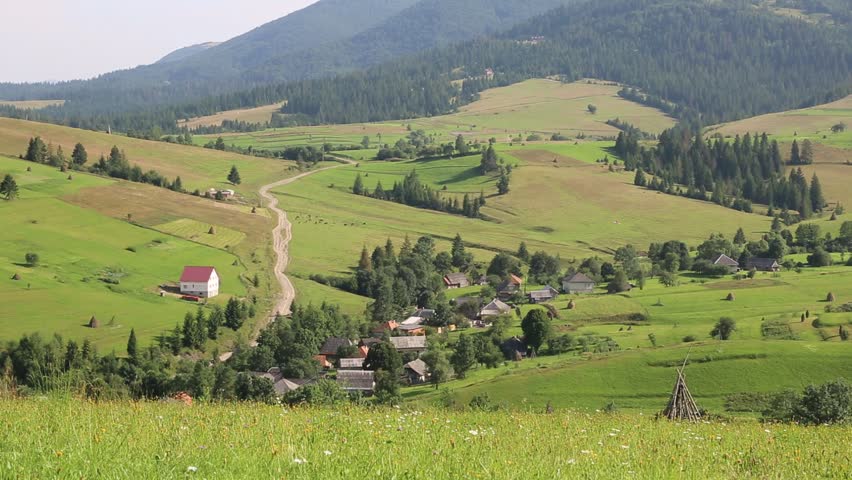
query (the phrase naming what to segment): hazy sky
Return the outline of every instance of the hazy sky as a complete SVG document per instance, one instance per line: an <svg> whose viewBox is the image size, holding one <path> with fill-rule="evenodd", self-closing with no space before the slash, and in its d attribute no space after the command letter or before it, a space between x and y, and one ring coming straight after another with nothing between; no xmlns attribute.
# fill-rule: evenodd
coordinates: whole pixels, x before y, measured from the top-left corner
<svg viewBox="0 0 852 480"><path fill-rule="evenodd" d="M315 2L315 0L51 0L1 0L0 17L0 82L50 81L87 78L111 71L152 63L178 48L208 41L224 41Z"/></svg>

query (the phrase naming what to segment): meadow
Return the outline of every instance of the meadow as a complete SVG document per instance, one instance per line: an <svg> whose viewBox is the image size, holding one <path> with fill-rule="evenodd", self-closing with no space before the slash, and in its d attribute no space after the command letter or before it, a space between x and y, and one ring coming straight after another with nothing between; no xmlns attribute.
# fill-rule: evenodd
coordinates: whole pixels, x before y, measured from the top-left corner
<svg viewBox="0 0 852 480"><path fill-rule="evenodd" d="M122 354L131 328L135 329L141 343L147 344L157 335L181 322L185 313L197 308L174 298L159 296L159 284L177 281L184 265L214 265L220 273L224 295L214 301L221 304L231 295L244 296L247 291L241 278L246 269L231 252L145 227L145 212L135 213L132 199L137 192L147 208L156 209L167 196L162 189L74 172L71 179L57 169L20 160L0 157L0 174L13 174L19 185L19 199L0 202L0 214L4 227L0 234L0 305L0 339L11 340L32 332L78 339L88 338L101 348L115 348ZM25 253L37 253L41 260L34 266L24 263ZM101 322L101 329L90 329L85 326L93 315ZM109 208L117 209L114 216L98 211ZM92 199L104 191L109 192L108 198ZM88 208L84 203L93 201L99 208ZM180 199L193 197L168 192ZM128 222L127 213L132 213L133 223Z"/></svg>
<svg viewBox="0 0 852 480"><path fill-rule="evenodd" d="M197 404L191 407L173 403L91 403L66 399L31 399L0 402L0 408L5 414L0 421L2 476L12 478L278 478L301 479L361 477L366 472L377 478L431 479L683 478L696 479L750 478L848 478L850 455L847 441L852 432L848 426L807 427L794 425L764 425L753 421L674 423L645 416L593 413L557 408L552 415L544 414L541 403L510 412L492 413L435 409L290 408L245 404Z"/></svg>
<svg viewBox="0 0 852 480"><path fill-rule="evenodd" d="M202 126L220 126L224 120L239 121L250 123L265 123L271 121L273 113L279 111L285 102L253 108L245 109L232 110L213 115L204 116L178 122L178 126L193 129Z"/></svg>
<svg viewBox="0 0 852 480"><path fill-rule="evenodd" d="M186 190L198 189L204 191L210 188L232 188L249 200L256 200L259 187L274 180L292 175L292 162L254 157L213 150L131 138L115 134L111 135L104 133L47 124L0 118L0 154L16 157L25 153L30 137L39 136L46 142L63 147L66 157L70 157L76 143L81 143L87 148L89 165L95 163L101 155L108 155L114 145L125 151L131 165L137 164L145 171L153 169L172 180L179 175ZM236 165L243 181L238 187L227 182L227 176L232 165Z"/></svg>
<svg viewBox="0 0 852 480"><path fill-rule="evenodd" d="M555 80L533 79L506 87L493 89L483 92L479 100L461 107L458 112L442 116L377 123L281 128L241 134L222 134L226 144L259 149L277 150L296 145L320 146L324 144L356 146L360 145L364 136L369 137L373 145L392 144L407 135L409 130L423 130L440 142L451 142L460 133L470 140L486 141L494 136L499 142L509 143L520 134L524 142L528 136L538 133L542 138L541 144L557 133L567 137L614 138L620 130L606 124L607 120L618 118L651 133L658 133L674 125L675 120L659 111L621 98L617 94L620 86L594 80L586 80L565 84ZM218 135L196 136L195 143L203 144L215 139ZM598 109L593 115L587 108L590 103Z"/></svg>
<svg viewBox="0 0 852 480"><path fill-rule="evenodd" d="M14 101L0 100L0 105L6 105L13 106L20 109L28 109L35 110L45 108L51 106L60 106L64 104L65 100L30 100Z"/></svg>

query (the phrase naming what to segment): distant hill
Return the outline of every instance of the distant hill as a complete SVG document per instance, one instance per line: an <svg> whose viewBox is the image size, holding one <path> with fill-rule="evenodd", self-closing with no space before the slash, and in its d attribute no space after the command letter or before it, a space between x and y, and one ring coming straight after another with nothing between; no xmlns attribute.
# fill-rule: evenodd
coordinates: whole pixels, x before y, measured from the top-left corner
<svg viewBox="0 0 852 480"><path fill-rule="evenodd" d="M198 44L182 48L174 51L154 63L161 64L180 62L209 49L217 46L221 44L221 42L207 42Z"/></svg>

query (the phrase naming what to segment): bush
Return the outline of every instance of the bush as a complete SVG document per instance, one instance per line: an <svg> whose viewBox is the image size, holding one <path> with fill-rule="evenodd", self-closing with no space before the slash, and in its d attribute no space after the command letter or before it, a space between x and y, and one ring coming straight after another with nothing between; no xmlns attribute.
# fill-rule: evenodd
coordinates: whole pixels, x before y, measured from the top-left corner
<svg viewBox="0 0 852 480"><path fill-rule="evenodd" d="M37 266L40 260L39 255L36 253L26 253L25 257L25 261L28 266Z"/></svg>
<svg viewBox="0 0 852 480"><path fill-rule="evenodd" d="M819 318L817 318L812 321L812 326L815 328L822 328L823 326L823 324Z"/></svg>
<svg viewBox="0 0 852 480"><path fill-rule="evenodd" d="M712 337L717 338L717 337L722 340L728 340L733 332L736 330L736 323L732 318L728 317L722 317L716 324L710 334Z"/></svg>
<svg viewBox="0 0 852 480"><path fill-rule="evenodd" d="M697 340L695 336L691 335L688 335L682 338L684 343L689 343L694 342Z"/></svg>
<svg viewBox="0 0 852 480"><path fill-rule="evenodd" d="M833 261L831 255L824 249L817 247L812 254L807 257L808 264L813 267L824 267L832 265Z"/></svg>
<svg viewBox="0 0 852 480"><path fill-rule="evenodd" d="M817 386L811 385L806 388L799 403L795 409L795 418L803 423L810 424L822 424L843 423L852 419L852 386L843 378Z"/></svg>
<svg viewBox="0 0 852 480"><path fill-rule="evenodd" d="M496 411L498 407L495 405L493 405L488 393L483 393L475 396L470 400L469 406L472 410L485 411Z"/></svg>

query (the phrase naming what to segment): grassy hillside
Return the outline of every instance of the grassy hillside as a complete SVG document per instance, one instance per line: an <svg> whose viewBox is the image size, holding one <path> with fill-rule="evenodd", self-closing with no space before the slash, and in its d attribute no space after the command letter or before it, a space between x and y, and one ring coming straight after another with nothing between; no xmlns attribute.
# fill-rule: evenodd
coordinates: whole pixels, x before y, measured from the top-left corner
<svg viewBox="0 0 852 480"><path fill-rule="evenodd" d="M97 345L122 352L130 330L134 327L142 343L147 344L157 335L181 321L186 311L194 311L195 307L172 297L160 297L158 285L177 281L184 265L214 265L221 275L223 295L214 301L221 304L231 295L244 296L247 290L240 278L246 268L233 253L144 227L147 212L135 209L132 198L136 195L151 211L167 206L170 196L153 187L129 184L77 173L71 179L56 169L19 160L0 157L0 173L14 175L20 187L20 197L13 201L0 201L0 213L5 223L0 235L0 305L0 339L15 339L26 333L40 332L46 336L56 333L68 338L89 338ZM35 267L24 264L25 253L38 253L41 261ZM102 328L90 329L85 326L93 315L101 322ZM112 218L101 213L111 208L117 211ZM129 213L139 226L126 221ZM87 202L94 202L98 207L88 208ZM169 215L164 209L159 215ZM172 194L183 199L188 196Z"/></svg>
<svg viewBox="0 0 852 480"><path fill-rule="evenodd" d="M278 103L276 104L247 109L232 110L216 114L192 119L188 121L182 121L178 122L178 127L185 127L192 129L202 126L220 126L224 120L239 121L250 123L263 123L271 121L273 113L278 112L284 103Z"/></svg>
<svg viewBox="0 0 852 480"><path fill-rule="evenodd" d="M585 413L559 409L552 415L541 414L544 405L530 405L528 412L500 413L449 412L444 410L288 409L258 405L197 405L190 407L172 403L87 403L74 400L0 400L4 414L0 438L13 461L6 464L6 475L63 478L97 477L112 478L164 478L185 477L214 478L347 478L369 472L381 478L438 479L479 478L506 479L607 478L807 478L811 477L842 478L847 468L849 427L766 426L753 422L678 424L637 417Z"/></svg>
<svg viewBox="0 0 852 480"><path fill-rule="evenodd" d="M64 100L32 100L12 101L0 100L0 105L7 105L15 107L21 109L39 109L44 108L49 106L60 105L64 104Z"/></svg>
<svg viewBox="0 0 852 480"><path fill-rule="evenodd" d="M227 144L260 149L275 150L294 145L360 145L364 136L368 136L375 146L386 143L392 144L407 134L409 124L412 130L424 130L439 142L452 141L459 133L470 139L484 141L495 136L501 143L519 135L525 139L532 134L540 134L546 141L556 132L571 138L581 134L591 137L616 137L619 130L606 124L607 120L618 118L648 132L657 133L674 125L674 120L658 110L623 99L616 94L621 87L596 80L587 80L565 84L555 80L535 79L502 88L497 88L484 92L480 100L461 108L458 113L442 116L393 122L271 129L259 132L223 135ZM217 136L197 136L195 140L197 144L205 144ZM221 119L236 119L238 112L224 112ZM591 115L587 108L590 103L597 106L597 112ZM209 121L205 117L191 121Z"/></svg>
<svg viewBox="0 0 852 480"><path fill-rule="evenodd" d="M90 164L97 162L100 155L107 155L114 144L125 151L131 164L139 164L144 171L152 169L171 179L180 176L185 189L234 188L240 194L248 198L256 198L258 187L275 179L287 177L290 163L271 159L265 159L212 150L130 138L122 136L39 123L0 118L0 153L16 157L26 152L28 141L31 137L40 136L46 142L51 142L56 146L61 145L68 158L77 142L81 142L86 147ZM236 187L231 186L226 179L232 164L238 167L243 183Z"/></svg>

